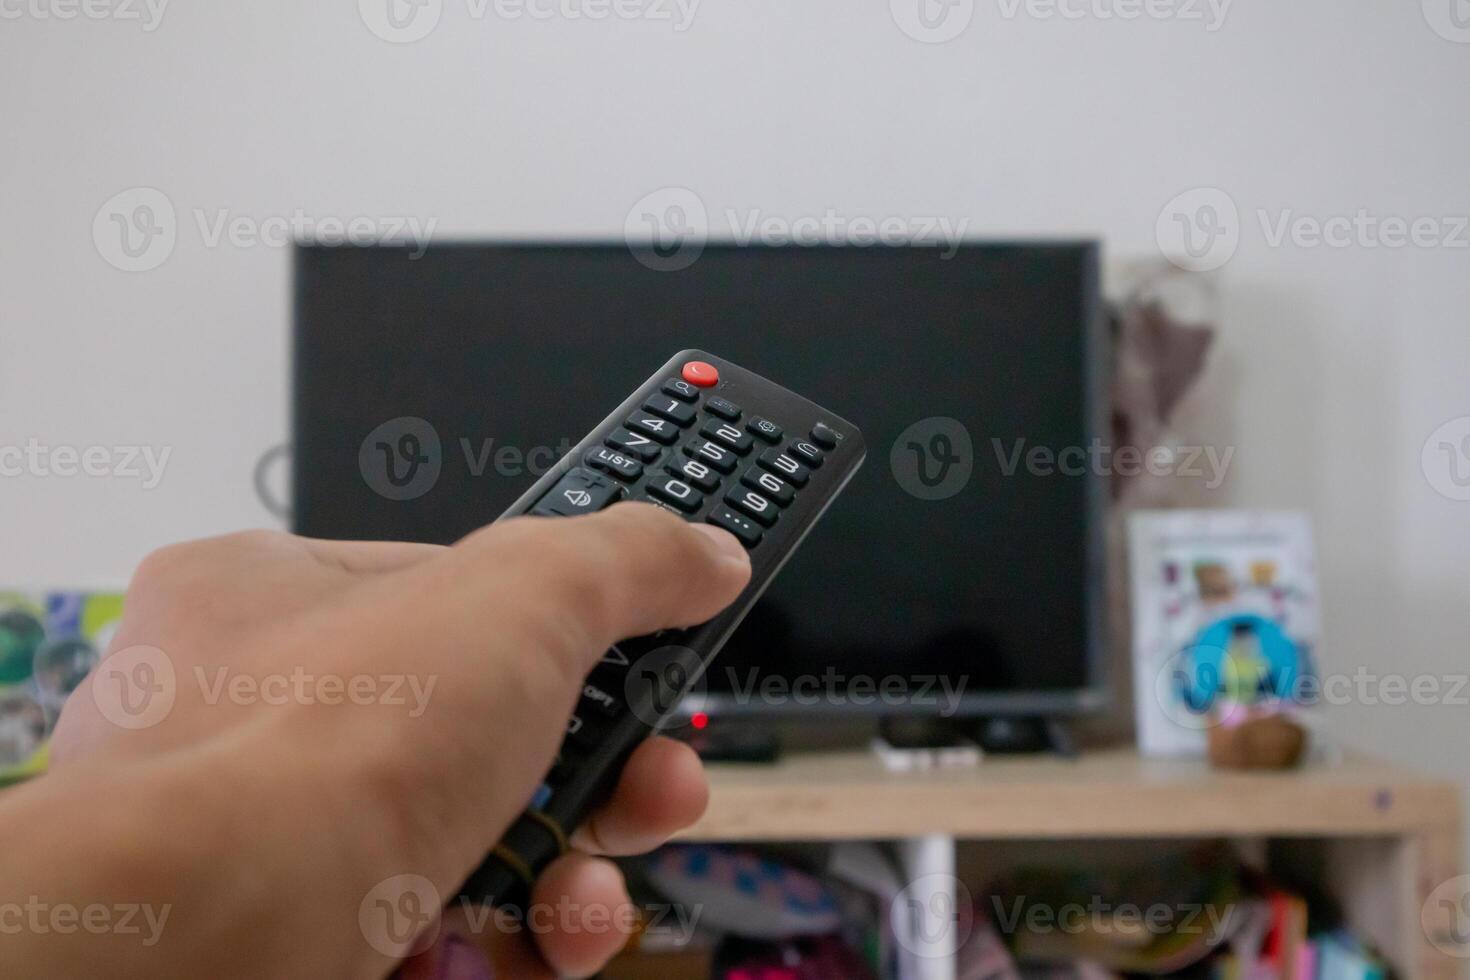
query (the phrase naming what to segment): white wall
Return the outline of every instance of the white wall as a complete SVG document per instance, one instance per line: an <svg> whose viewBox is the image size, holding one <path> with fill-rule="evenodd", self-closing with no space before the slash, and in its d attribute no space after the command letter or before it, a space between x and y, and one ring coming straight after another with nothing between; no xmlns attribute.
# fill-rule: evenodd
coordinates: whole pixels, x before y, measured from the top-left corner
<svg viewBox="0 0 1470 980"><path fill-rule="evenodd" d="M40 19L69 0L0 0L0 331L0 444L171 446L166 476L154 490L125 479L0 478L0 583L121 585L139 556L161 542L271 521L251 490L252 465L286 433L288 256L281 248L206 247L192 214L361 216L438 218L440 235L620 235L632 203L667 184L694 188L712 213L759 208L766 214L927 215L969 219L971 234L1103 234L1113 255L1153 254L1159 210L1179 192L1206 185L1227 190L1244 222L1238 252L1224 268L1224 330L1209 387L1222 406L1200 435L1238 448L1222 503L1310 508L1318 522L1332 663L1406 673L1466 671L1470 504L1437 494L1420 468L1420 447L1438 424L1470 412L1470 249L1271 248L1255 211L1419 217L1470 214L1470 45L1442 38L1428 25L1450 9L1364 0L1237 0L1215 31L1199 20L1006 15L1010 0L977 0L969 27L948 44L921 44L901 31L882 0L704 0L685 32L659 21L472 18L470 0L445 0L438 29L416 44L390 44L370 33L353 2L173 3L151 33L136 22ZM1466 780L1467 708L1357 706L1334 711L1331 722L1349 741ZM93 216L113 194L139 185L162 189L179 212L178 246L161 268L131 275L109 266L92 243Z"/></svg>

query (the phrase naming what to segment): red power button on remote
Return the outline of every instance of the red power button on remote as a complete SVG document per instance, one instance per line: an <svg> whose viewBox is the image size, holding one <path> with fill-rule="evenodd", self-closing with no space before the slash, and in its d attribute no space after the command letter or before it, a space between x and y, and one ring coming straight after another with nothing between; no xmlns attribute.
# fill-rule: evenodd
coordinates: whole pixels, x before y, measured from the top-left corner
<svg viewBox="0 0 1470 980"><path fill-rule="evenodd" d="M683 366L682 373L683 379L693 385L700 387L713 387L719 382L718 370L712 365L701 361L690 361Z"/></svg>

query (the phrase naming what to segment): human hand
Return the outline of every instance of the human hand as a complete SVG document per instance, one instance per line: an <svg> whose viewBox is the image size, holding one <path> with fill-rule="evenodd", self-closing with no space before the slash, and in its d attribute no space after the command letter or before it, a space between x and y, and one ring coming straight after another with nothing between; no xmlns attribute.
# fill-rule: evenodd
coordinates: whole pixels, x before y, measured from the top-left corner
<svg viewBox="0 0 1470 980"><path fill-rule="evenodd" d="M749 579L749 559L732 536L643 505L627 504L584 518L510 520L479 531L454 546L314 541L264 531L169 547L146 559L134 578L117 635L101 665L69 701L52 743L57 773L185 759L208 753L224 779L233 773L232 804L289 809L293 834L309 842L317 829L337 846L305 849L298 867L281 861L274 886L302 897L251 950L296 960L229 964L242 972L382 975L392 962L366 945L357 917L359 902L381 879L410 870L449 897L519 812L554 756L584 677L616 640L706 620L732 601ZM533 901L615 909L628 902L619 871L594 853L634 853L651 848L702 813L707 791L697 758L681 744L653 738L634 754L611 801L573 839L579 850L555 863L539 881ZM595 973L626 939L620 932L591 932L560 920L528 942L491 930L471 938L495 958L504 977L532 976L545 965L565 976ZM144 662L171 672L168 709L152 723L137 728L117 724L130 669ZM378 696L357 702L343 695L355 680L367 678ZM445 929L462 936L468 925L462 909L444 918ZM404 676L398 690L406 703L389 704L384 680ZM443 943L408 964L418 970L447 952ZM274 681L303 674L319 683L306 689ZM339 703L326 703L327 680Z"/></svg>

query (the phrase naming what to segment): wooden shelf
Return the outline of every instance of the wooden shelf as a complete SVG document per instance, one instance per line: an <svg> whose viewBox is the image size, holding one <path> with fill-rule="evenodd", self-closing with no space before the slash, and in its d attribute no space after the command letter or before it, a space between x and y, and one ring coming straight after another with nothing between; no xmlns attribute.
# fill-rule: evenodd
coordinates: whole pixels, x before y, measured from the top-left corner
<svg viewBox="0 0 1470 980"><path fill-rule="evenodd" d="M1438 885L1460 875L1460 787L1359 757L1282 773L1242 773L1214 770L1201 761L1143 759L1130 751L1092 752L1078 759L991 757L973 768L919 773L890 773L868 752L792 754L775 765L711 765L712 796L708 814L682 837L702 841L813 841L851 839L899 840L929 837L992 843L986 853L1032 841L1074 841L1079 848L1092 841L1228 838L1256 842L1284 868L1303 869L1340 902L1354 928L1374 942L1407 977L1460 978L1464 962L1442 951L1458 935L1455 909L1427 900Z"/></svg>
<svg viewBox="0 0 1470 980"><path fill-rule="evenodd" d="M888 773L869 752L795 754L774 765L712 765L712 804L703 820L683 836L704 841L898 838L940 833L960 838L1074 837L1335 836L1390 834L1458 825L1459 787L1362 759L1282 773L1236 773L1214 770L1203 762L1142 759L1132 752L1110 751L1084 755L1080 759L991 757L972 769L919 773Z"/></svg>

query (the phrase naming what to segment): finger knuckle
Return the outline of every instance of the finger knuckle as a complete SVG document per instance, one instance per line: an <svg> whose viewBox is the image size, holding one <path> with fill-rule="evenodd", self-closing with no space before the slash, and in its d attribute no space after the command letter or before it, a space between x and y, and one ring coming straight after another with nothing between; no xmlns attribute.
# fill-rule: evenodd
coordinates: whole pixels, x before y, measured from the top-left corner
<svg viewBox="0 0 1470 980"><path fill-rule="evenodd" d="M200 545L196 542L185 542L165 546L148 553L136 567L130 585L130 591L136 590L147 591L166 585L181 577L182 572L193 565Z"/></svg>

